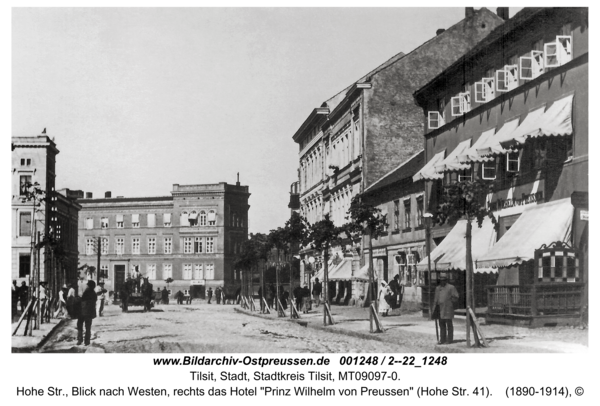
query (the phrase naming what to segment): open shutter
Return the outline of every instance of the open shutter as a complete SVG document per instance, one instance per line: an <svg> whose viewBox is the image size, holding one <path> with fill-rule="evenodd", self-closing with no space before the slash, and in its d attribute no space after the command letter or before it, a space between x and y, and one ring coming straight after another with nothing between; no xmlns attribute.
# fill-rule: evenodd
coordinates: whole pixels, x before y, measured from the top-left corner
<svg viewBox="0 0 600 406"><path fill-rule="evenodd" d="M532 64L533 76L534 78L539 76L544 73L544 55L542 51L532 51L531 56L532 54Z"/></svg>
<svg viewBox="0 0 600 406"><path fill-rule="evenodd" d="M562 65L572 60L572 36L556 36L556 42L558 46L559 63Z"/></svg>
<svg viewBox="0 0 600 406"><path fill-rule="evenodd" d="M484 92L485 100L488 101L494 100L493 99L495 95L495 88L494 84L495 82L493 77L489 78L483 78L482 81L484 85Z"/></svg>
<svg viewBox="0 0 600 406"><path fill-rule="evenodd" d="M503 69L507 72L506 77L506 85L508 90L511 90L517 87L518 87L518 66L516 65L508 65Z"/></svg>
<svg viewBox="0 0 600 406"><path fill-rule="evenodd" d="M507 72L504 70L497 70L496 73L496 90L499 92L505 92L509 90L507 86Z"/></svg>
<svg viewBox="0 0 600 406"><path fill-rule="evenodd" d="M556 67L560 66L558 46L557 42L548 43L544 44L544 67Z"/></svg>
<svg viewBox="0 0 600 406"><path fill-rule="evenodd" d="M463 114L471 110L471 96L469 92L465 92L458 95L461 97L460 103L461 113L462 114Z"/></svg>

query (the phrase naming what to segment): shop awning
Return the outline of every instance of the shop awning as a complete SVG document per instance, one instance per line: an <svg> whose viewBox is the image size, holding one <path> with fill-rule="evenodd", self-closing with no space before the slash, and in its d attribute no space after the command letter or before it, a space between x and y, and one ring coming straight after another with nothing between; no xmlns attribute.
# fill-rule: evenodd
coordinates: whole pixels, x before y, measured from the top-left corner
<svg viewBox="0 0 600 406"><path fill-rule="evenodd" d="M527 261L534 258L534 251L544 244L549 244L556 241L570 242L573 213L573 209L570 198L532 206L526 208L518 219L512 226L492 248L478 260L478 267L507 267Z"/></svg>
<svg viewBox="0 0 600 406"><path fill-rule="evenodd" d="M426 163L422 169L416 174L412 177L414 182L424 179L426 180L441 179L442 175L435 172L435 165L442 161L445 155L445 149L435 155L430 161Z"/></svg>
<svg viewBox="0 0 600 406"><path fill-rule="evenodd" d="M431 270L466 270L466 232L467 220L459 220L450 232L444 239L431 253ZM483 222L481 228L478 226L476 221L472 221L472 241L471 246L472 258L474 263L489 251L490 247L494 245L496 238L496 232L491 219L486 217ZM428 259L426 256L417 266L417 270L426 271L428 268Z"/></svg>
<svg viewBox="0 0 600 406"><path fill-rule="evenodd" d="M340 280L344 281L348 280L352 280L352 259L345 259L337 265L329 274L329 280Z"/></svg>
<svg viewBox="0 0 600 406"><path fill-rule="evenodd" d="M477 148L477 154L480 156L486 156L507 153L500 144L499 140L504 139L515 131L519 124L519 118L518 118L505 123L502 127L494 136L489 138L484 144Z"/></svg>
<svg viewBox="0 0 600 406"><path fill-rule="evenodd" d="M478 162L487 161L491 159L487 157L481 156L478 154L477 150L487 143L490 138L494 136L495 132L495 128L493 128L482 133L482 134L475 143L475 144L468 149L462 154L458 158L459 162Z"/></svg>
<svg viewBox="0 0 600 406"><path fill-rule="evenodd" d="M317 278L319 279L319 281L323 282L324 278L324 267L319 268L321 269L310 279L313 281ZM328 274L331 275L331 270L335 267L333 264L333 260L330 260L328 263Z"/></svg>
<svg viewBox="0 0 600 406"><path fill-rule="evenodd" d="M369 266L368 262L353 276L353 280L361 280L368 281L369 279ZM376 281L378 277L378 273L377 270L374 265L373 270L374 278Z"/></svg>
<svg viewBox="0 0 600 406"><path fill-rule="evenodd" d="M468 139L459 143L455 149L440 163L435 166L435 171L440 174L447 171L453 171L465 169L471 168L469 164L463 164L459 162L458 157L464 153L470 148L471 144L471 139Z"/></svg>
<svg viewBox="0 0 600 406"><path fill-rule="evenodd" d="M502 142L502 146L506 148L510 148L519 144L523 144L527 138L534 138L544 136L559 136L570 135L573 133L572 122L572 110L573 94L553 103L548 110L533 123L530 128L524 128L524 130L515 132L512 136Z"/></svg>

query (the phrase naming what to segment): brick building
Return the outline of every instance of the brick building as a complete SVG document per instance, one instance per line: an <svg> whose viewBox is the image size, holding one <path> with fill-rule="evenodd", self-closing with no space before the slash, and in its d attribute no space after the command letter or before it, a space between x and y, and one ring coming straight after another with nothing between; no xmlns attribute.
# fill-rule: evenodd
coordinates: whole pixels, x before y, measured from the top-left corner
<svg viewBox="0 0 600 406"><path fill-rule="evenodd" d="M477 306L487 306L489 317L495 321L532 325L578 320L582 308L587 302L587 270L588 112L588 10L584 8L525 8L492 33L463 57L415 93L415 100L422 107L427 123L425 134L426 165L414 179L427 179L426 206L433 212L442 200L442 186L464 180L481 179L493 186L493 193L481 197L483 204L493 211L499 225L494 227L486 220L481 228L473 226L473 259L475 267L475 294ZM465 264L465 219L454 225L435 226L431 235L438 246L431 252L433 279L445 271L462 287ZM423 260L417 267L427 270L427 261Z"/></svg>
<svg viewBox="0 0 600 406"><path fill-rule="evenodd" d="M446 30L440 29L434 37L409 53L399 53L314 109L292 137L299 147L299 181L301 213L311 223L318 221L328 214L336 225L342 225L353 196L362 192L382 177L422 149L423 124L421 111L414 103L412 93L422 86L472 48L505 20L485 8L475 11L471 8L466 8L465 18ZM317 261L312 273L323 265ZM302 269L302 280L308 280ZM307 250L306 255L316 255ZM360 257L355 254L355 261Z"/></svg>
<svg viewBox="0 0 600 406"><path fill-rule="evenodd" d="M144 277L149 277L156 290L166 286L166 278L173 278L168 288L173 292L181 291L194 297L203 297L205 288L223 286L229 290L240 284L240 275L234 271L234 258L248 234L248 199L250 195L248 186L232 185L223 182L216 184L188 185L174 184L170 196L128 198L120 197L113 198L108 191L104 198L94 199L88 194L88 198L79 200L82 207L79 225L79 244L82 264L97 266L97 239L101 240L100 270L105 280L107 290L117 292L124 280L137 268Z"/></svg>

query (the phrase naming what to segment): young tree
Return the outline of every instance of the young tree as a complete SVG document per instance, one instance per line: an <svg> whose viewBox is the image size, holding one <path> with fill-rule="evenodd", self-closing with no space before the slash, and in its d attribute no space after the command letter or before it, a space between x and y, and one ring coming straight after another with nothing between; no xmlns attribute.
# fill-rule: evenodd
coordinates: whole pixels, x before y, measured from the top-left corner
<svg viewBox="0 0 600 406"><path fill-rule="evenodd" d="M342 241L341 234L347 230L342 227L338 227L330 220L329 215L325 215L324 219L313 224L310 228L307 240L313 248L322 252L324 265L324 279L323 283L324 287L324 310L323 319L324 325L330 324L334 324L329 311L328 273L329 250L332 245L340 244Z"/></svg>
<svg viewBox="0 0 600 406"><path fill-rule="evenodd" d="M281 252L287 249L287 242L286 231L282 227L278 227L278 228L270 231L268 238L268 243L272 248L276 249L277 257L275 262L276 270L276 296L275 301L277 309L279 315L279 301L281 293L280 286L279 275L279 271L281 264Z"/></svg>
<svg viewBox="0 0 600 406"><path fill-rule="evenodd" d="M487 194L493 191L493 184L480 180L462 181L444 186L442 201L438 206L434 215L434 222L441 225L447 223L454 223L463 218L467 220L466 229L466 305L475 310L473 274L472 245L472 221L475 220L480 228L486 216L489 217L495 225L496 221L491 211L485 206L485 198ZM469 342L469 326L469 322L467 322L467 342ZM467 321L469 321L469 316L467 312Z"/></svg>
<svg viewBox="0 0 600 406"><path fill-rule="evenodd" d="M285 231L284 236L286 240L288 248L287 251L293 254L298 252L300 246L306 245L308 237L308 224L304 218L297 212L293 212L290 218L286 223L284 229ZM292 301L294 300L293 289L293 270L292 261L291 259L289 264L290 272L290 278L289 282L290 286L290 297ZM293 312L290 312L290 317L293 318Z"/></svg>

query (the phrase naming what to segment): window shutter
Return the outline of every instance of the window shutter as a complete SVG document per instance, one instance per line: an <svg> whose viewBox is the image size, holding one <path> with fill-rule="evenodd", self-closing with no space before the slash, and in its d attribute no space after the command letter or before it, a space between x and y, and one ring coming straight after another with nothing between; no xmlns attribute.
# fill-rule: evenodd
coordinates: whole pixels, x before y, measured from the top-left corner
<svg viewBox="0 0 600 406"><path fill-rule="evenodd" d="M556 43L558 44L558 48L559 62L561 65L566 63L572 60L572 36L556 36Z"/></svg>
<svg viewBox="0 0 600 406"><path fill-rule="evenodd" d="M488 101L493 100L495 93L494 78L492 77L488 77L490 78L483 78L482 80L484 84L484 90L485 100Z"/></svg>
<svg viewBox="0 0 600 406"><path fill-rule="evenodd" d="M507 65L504 70L506 71L506 86L508 90L511 90L517 87L518 87L518 66L516 65Z"/></svg>

